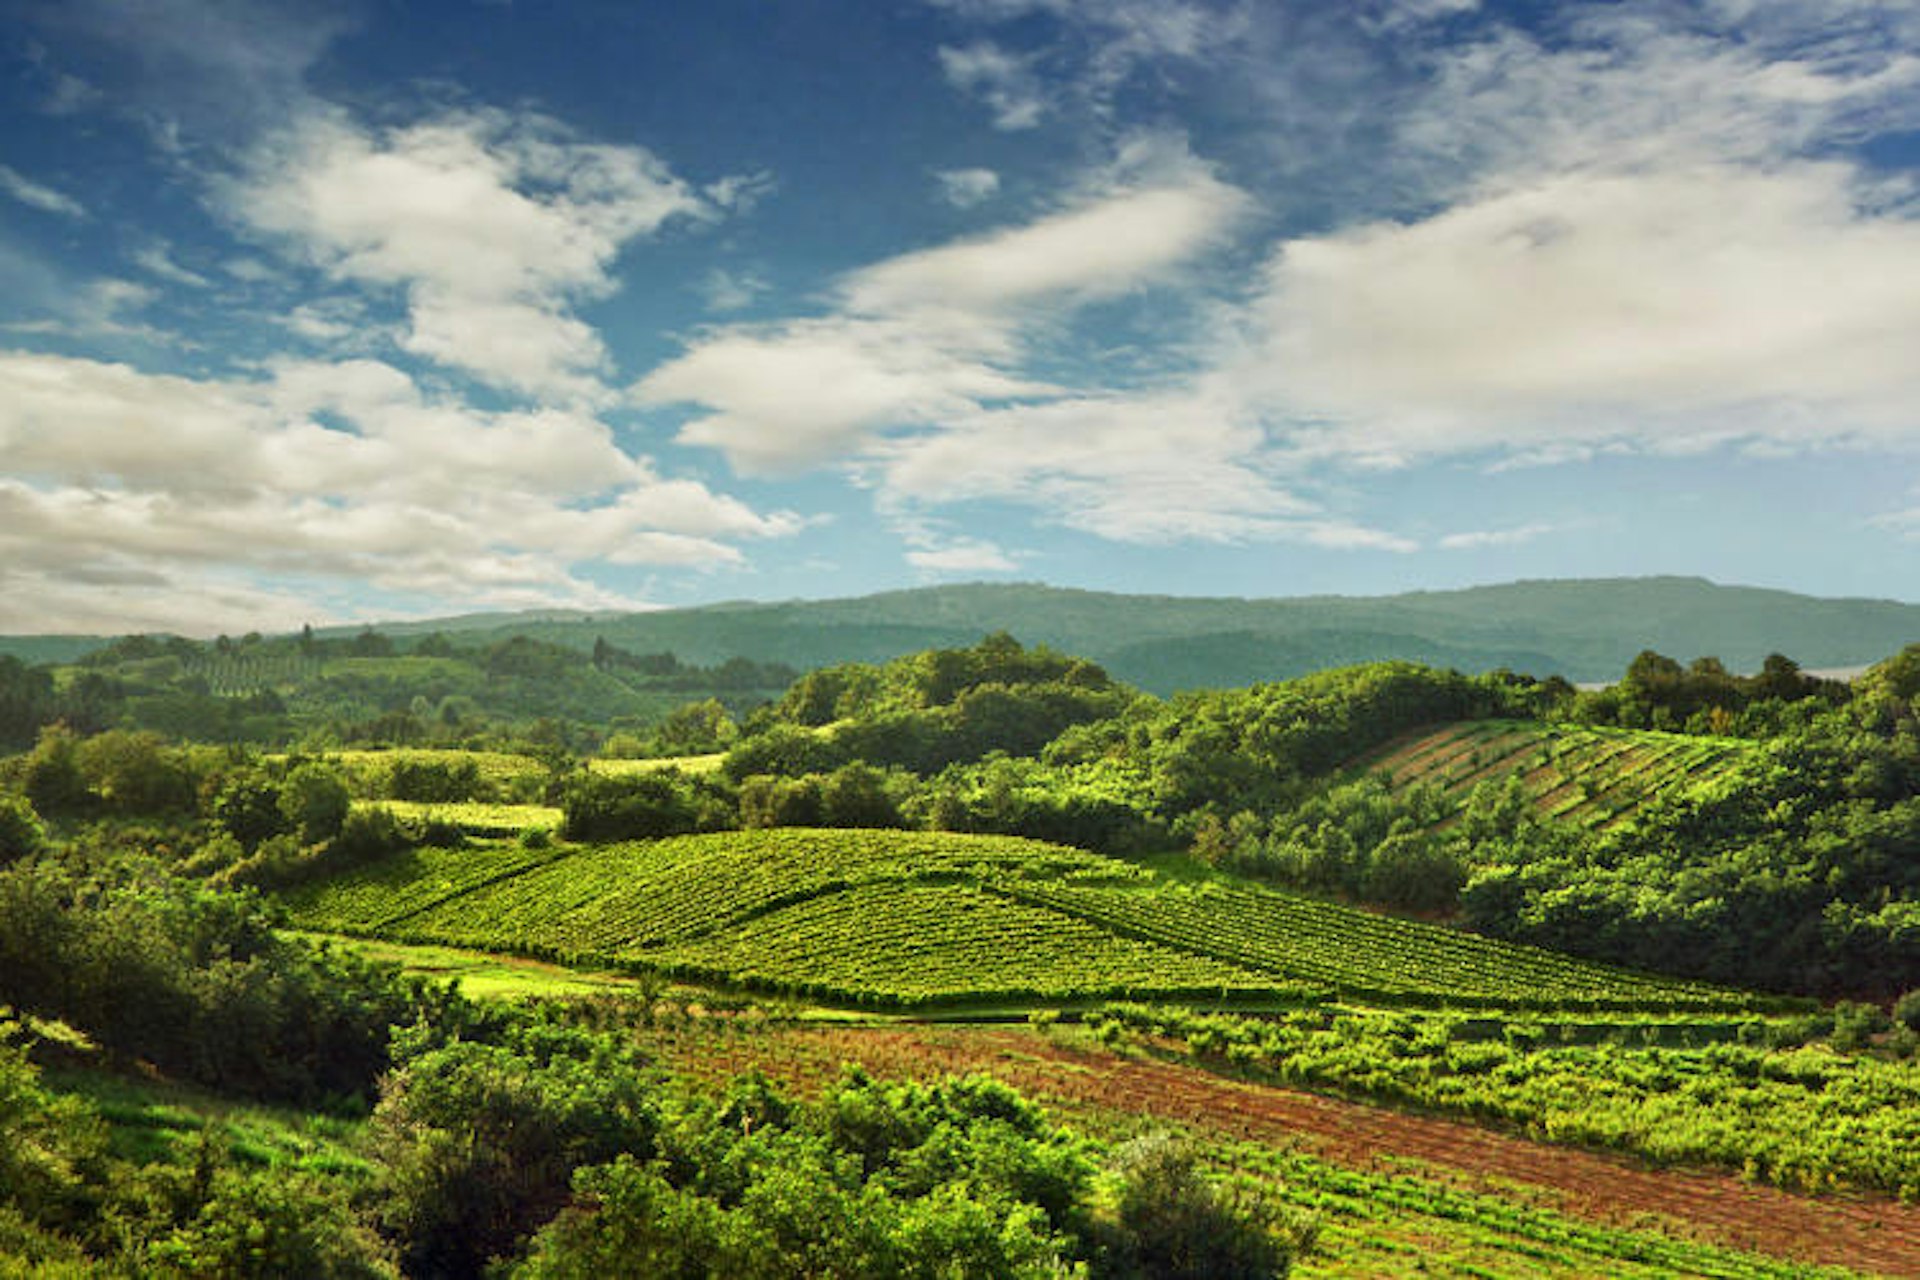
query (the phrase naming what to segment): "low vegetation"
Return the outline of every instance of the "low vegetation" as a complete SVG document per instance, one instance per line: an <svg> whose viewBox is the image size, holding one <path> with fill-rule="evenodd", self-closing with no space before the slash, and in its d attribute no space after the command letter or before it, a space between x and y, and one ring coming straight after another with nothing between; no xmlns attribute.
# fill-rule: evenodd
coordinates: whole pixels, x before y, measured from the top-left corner
<svg viewBox="0 0 1920 1280"><path fill-rule="evenodd" d="M1114 1063L1162 1063L1321 1091L1666 1164L1706 1165L1795 1189L1919 1197L1920 646L1842 687L1772 658L1752 677L1644 653L1612 689L1381 662L1243 690L1146 697L1087 661L993 635L973 646L794 674L742 660L707 669L601 644L591 656L519 639L389 641L372 633L186 646L135 638L76 665L0 669L12 754L0 763L0 1260L49 1274L578 1275L600 1273L783 1275L1269 1275L1360 1239L1310 1203L1499 1219L1492 1198L1356 1175L1146 1125L1066 1129L1002 1081L848 1073L793 1093L751 1076L681 1078L641 1049L668 1019L713 1022L745 1047L810 1004L857 1028L902 1014L1030 1016L1029 1048L1065 1037ZM1766 1266L1640 1235L1595 1233L1529 1209L1505 1226L1538 1254L1764 1274ZM601 977L517 976L511 956L595 965ZM471 947L473 957L376 948Z"/></svg>

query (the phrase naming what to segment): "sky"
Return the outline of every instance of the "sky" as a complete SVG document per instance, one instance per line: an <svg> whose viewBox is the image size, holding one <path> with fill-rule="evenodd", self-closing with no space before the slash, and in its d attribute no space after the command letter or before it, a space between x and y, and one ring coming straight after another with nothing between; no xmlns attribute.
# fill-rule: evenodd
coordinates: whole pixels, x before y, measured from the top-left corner
<svg viewBox="0 0 1920 1280"><path fill-rule="evenodd" d="M1920 600L1920 6L1909 0L700 0L323 0L0 0L0 632L221 633L507 609L623 610L737 599L819 598L950 581L1014 581L1185 595L1376 594L1532 578L1683 574L1825 595Z"/></svg>

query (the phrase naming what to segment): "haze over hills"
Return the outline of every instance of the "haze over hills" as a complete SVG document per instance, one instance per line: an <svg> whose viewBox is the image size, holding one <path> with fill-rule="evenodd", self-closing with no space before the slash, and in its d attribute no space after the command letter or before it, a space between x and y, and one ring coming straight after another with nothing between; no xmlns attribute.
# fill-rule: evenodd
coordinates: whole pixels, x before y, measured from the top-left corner
<svg viewBox="0 0 1920 1280"><path fill-rule="evenodd" d="M806 668L847 661L878 661L924 648L966 645L992 630L1098 660L1123 680L1160 693L1191 687L1232 687L1355 662L1397 658L1474 671L1503 667L1589 682L1616 678L1635 655L1647 647L1684 661L1713 654L1735 671L1755 670L1769 653L1784 653L1809 669L1842 668L1877 661L1920 638L1920 605L1885 600L1827 599L1680 577L1591 580L1547 580L1379 597L1321 596L1257 599L1129 595L1028 584L973 584L931 587L820 601L730 602L691 608L620 614L550 611L473 615L375 626L395 638L456 631L468 642L528 635L588 651L598 639L634 652L671 651L687 662L712 663L736 656ZM97 642L78 637L13 637L0 640L0 650L37 662L72 656ZM352 634L357 627L329 628L321 634Z"/></svg>

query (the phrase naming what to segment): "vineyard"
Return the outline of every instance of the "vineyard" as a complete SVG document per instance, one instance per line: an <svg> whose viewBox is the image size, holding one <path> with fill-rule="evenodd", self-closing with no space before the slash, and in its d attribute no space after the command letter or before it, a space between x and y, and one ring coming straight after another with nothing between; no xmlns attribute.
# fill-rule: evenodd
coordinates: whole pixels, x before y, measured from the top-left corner
<svg viewBox="0 0 1920 1280"><path fill-rule="evenodd" d="M1537 814L1591 828L1603 828L1622 821L1655 796L1713 781L1730 770L1751 748L1742 740L1644 731L1496 720L1459 723L1399 740L1364 762L1363 771L1384 776L1396 790L1424 784L1462 799L1482 783L1500 784L1517 775Z"/></svg>
<svg viewBox="0 0 1920 1280"><path fill-rule="evenodd" d="M288 899L299 928L629 967L836 1002L906 1008L961 1002L1021 1003L1125 996L1287 1004L1342 998L1392 1005L1702 1012L1754 1009L1762 998L1619 970L1435 926L1239 883L1183 884L1118 859L1017 838L928 833L778 829L602 846L524 847L508 843L413 851L299 890Z"/></svg>

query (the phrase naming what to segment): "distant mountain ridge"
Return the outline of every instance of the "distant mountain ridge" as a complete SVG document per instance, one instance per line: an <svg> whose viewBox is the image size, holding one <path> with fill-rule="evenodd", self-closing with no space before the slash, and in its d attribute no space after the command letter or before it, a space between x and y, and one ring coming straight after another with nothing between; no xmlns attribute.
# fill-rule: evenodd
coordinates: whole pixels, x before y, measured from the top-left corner
<svg viewBox="0 0 1920 1280"><path fill-rule="evenodd" d="M1023 583L937 586L818 601L739 602L626 614L591 614L549 610L375 625L396 639L447 630L472 645L524 634L588 651L599 639L637 653L672 651L685 661L709 664L737 656L807 668L847 661L879 661L924 648L965 645L994 630L1100 661L1122 680L1159 693L1190 687L1232 687L1365 660L1408 659L1473 671L1502 667L1583 681L1616 679L1636 654L1650 648L1683 661L1712 654L1737 671L1751 671L1770 653L1785 653L1807 668L1845 668L1877 661L1920 639L1920 605L1884 600L1820 598L1683 577L1545 580L1377 597L1314 596L1265 599L1128 595ZM19 645L45 645L45 638L0 639L0 652L27 654Z"/></svg>

